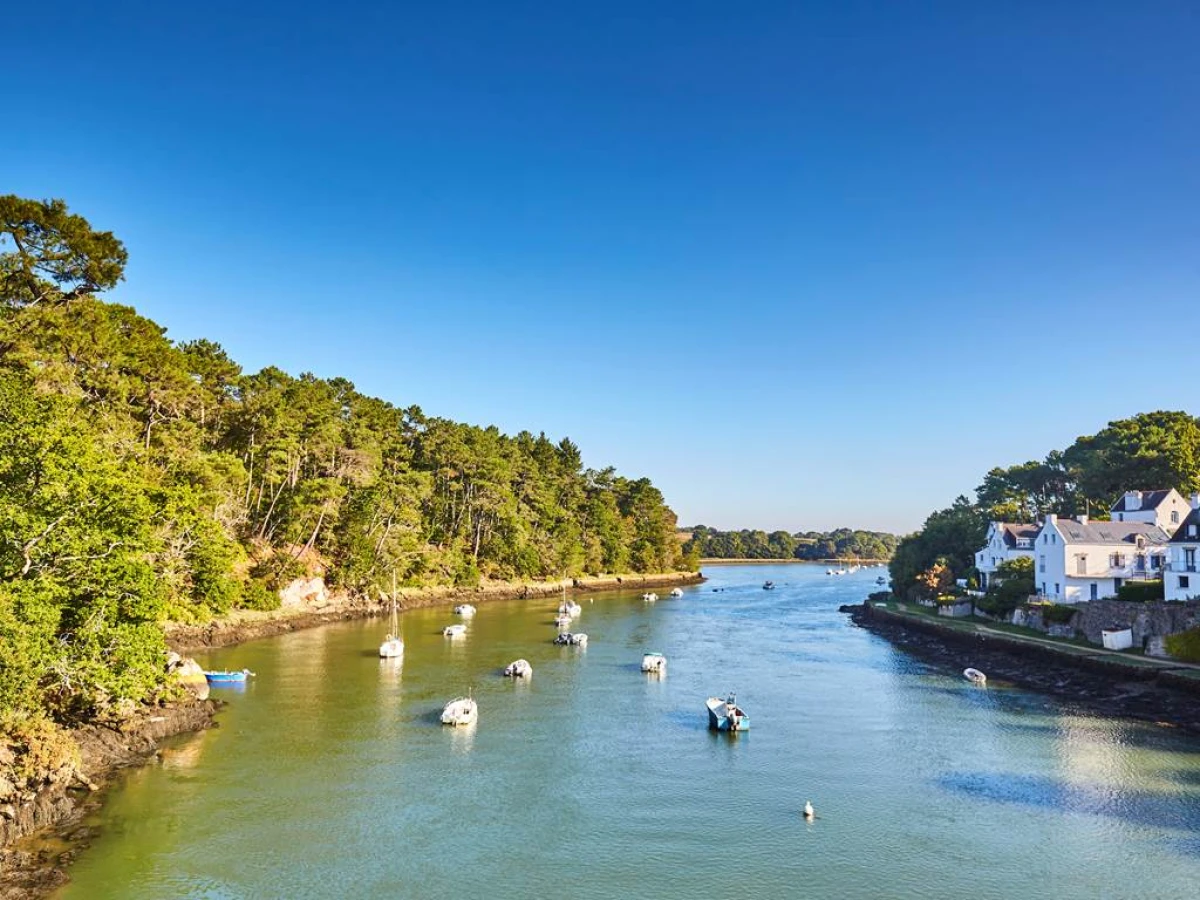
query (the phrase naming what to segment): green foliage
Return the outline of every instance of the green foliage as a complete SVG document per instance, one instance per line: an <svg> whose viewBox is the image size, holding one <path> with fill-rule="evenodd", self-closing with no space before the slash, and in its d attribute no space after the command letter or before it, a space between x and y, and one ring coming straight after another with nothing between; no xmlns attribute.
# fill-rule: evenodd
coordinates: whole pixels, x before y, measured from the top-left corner
<svg viewBox="0 0 1200 900"><path fill-rule="evenodd" d="M1050 604L1041 604L1039 608L1042 614L1042 619L1045 624L1059 624L1064 625L1069 623L1078 611L1077 608L1069 605L1049 603Z"/></svg>
<svg viewBox="0 0 1200 900"><path fill-rule="evenodd" d="M899 540L894 534L846 529L840 529L830 532L800 532L793 534L783 531L776 531L769 534L760 530L722 531L701 525L691 529L691 537L683 546L684 554L694 554L698 564L699 558L767 559L788 559L817 560L838 558L855 559L890 559Z"/></svg>
<svg viewBox="0 0 1200 900"><path fill-rule="evenodd" d="M1031 557L1018 557L1000 563L989 585L986 596L977 600L976 605L981 609L993 615L1007 617L1035 593L1034 563Z"/></svg>
<svg viewBox="0 0 1200 900"><path fill-rule="evenodd" d="M41 202L0 196L0 713L46 711L61 720L97 717L154 695L162 688L163 620L201 621L236 607L270 609L280 603L274 590L320 567L335 586L371 593L392 583L475 585L485 578L561 577L593 572L668 572L683 563L674 515L651 482L583 467L580 449L569 440L456 423L362 395L346 379L290 375L274 368L244 374L219 345L205 339L174 345L159 326L127 307L103 302L93 295L120 281L127 256L121 243L55 201Z"/></svg>
<svg viewBox="0 0 1200 900"><path fill-rule="evenodd" d="M982 546L986 535L988 521L984 511L960 495L951 507L933 513L928 517L922 530L901 539L889 566L893 588L898 594L910 596L929 596L930 589L918 580L940 561L946 566L950 583L959 578L965 578L974 566L974 553Z"/></svg>
<svg viewBox="0 0 1200 900"><path fill-rule="evenodd" d="M1161 601L1165 599L1164 584L1162 580L1135 581L1126 581L1122 583L1117 593L1117 600L1132 602L1142 602Z"/></svg>
<svg viewBox="0 0 1200 900"><path fill-rule="evenodd" d="M1200 664L1200 626L1180 633L1167 636L1164 641L1165 649L1171 657L1186 662Z"/></svg>

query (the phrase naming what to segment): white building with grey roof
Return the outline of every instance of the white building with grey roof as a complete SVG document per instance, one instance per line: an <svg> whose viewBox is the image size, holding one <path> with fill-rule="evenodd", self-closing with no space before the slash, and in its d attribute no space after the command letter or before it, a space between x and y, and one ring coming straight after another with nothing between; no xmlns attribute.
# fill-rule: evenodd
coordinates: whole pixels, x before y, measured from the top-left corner
<svg viewBox="0 0 1200 900"><path fill-rule="evenodd" d="M1114 596L1125 581L1159 579L1164 573L1170 536L1156 521L1090 521L1085 515L1076 519L1060 518L1052 514L1047 516L1035 540L1035 583L1040 596L1062 603L1077 603Z"/></svg>
<svg viewBox="0 0 1200 900"><path fill-rule="evenodd" d="M1173 489L1146 491L1126 491L1111 508L1110 513L1112 522L1140 522L1156 524L1169 534L1173 533L1191 510L1189 503L1178 491Z"/></svg>
<svg viewBox="0 0 1200 900"><path fill-rule="evenodd" d="M1200 493L1194 493L1191 497L1189 512L1173 535L1170 542L1170 555L1167 570L1164 574L1164 594L1167 601L1181 601L1200 598L1200 528Z"/></svg>
<svg viewBox="0 0 1200 900"><path fill-rule="evenodd" d="M975 554L975 566L979 573L979 590L987 590L991 583L1000 564L1016 558L1034 556L1034 542L1040 529L1038 524L1022 524L994 521L990 523L985 546Z"/></svg>

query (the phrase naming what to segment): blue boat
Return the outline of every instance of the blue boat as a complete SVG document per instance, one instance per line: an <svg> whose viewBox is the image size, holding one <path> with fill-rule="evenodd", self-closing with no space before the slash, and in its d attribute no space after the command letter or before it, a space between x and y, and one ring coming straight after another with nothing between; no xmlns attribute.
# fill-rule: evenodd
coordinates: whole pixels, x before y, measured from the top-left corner
<svg viewBox="0 0 1200 900"><path fill-rule="evenodd" d="M710 727L718 731L738 732L750 729L750 719L737 704L735 695L731 692L727 698L711 697L707 700Z"/></svg>
<svg viewBox="0 0 1200 900"><path fill-rule="evenodd" d="M220 685L227 684L241 684L246 682L248 677L255 674L248 669L244 669L239 671L205 671L204 675L208 683Z"/></svg>

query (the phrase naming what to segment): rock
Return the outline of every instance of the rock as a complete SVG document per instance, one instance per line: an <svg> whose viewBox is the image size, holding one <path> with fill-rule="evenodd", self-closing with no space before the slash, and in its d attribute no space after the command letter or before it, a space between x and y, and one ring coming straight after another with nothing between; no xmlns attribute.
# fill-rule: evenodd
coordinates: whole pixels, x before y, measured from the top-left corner
<svg viewBox="0 0 1200 900"><path fill-rule="evenodd" d="M0 776L0 800L6 800L17 791L16 785L6 778Z"/></svg>
<svg viewBox="0 0 1200 900"><path fill-rule="evenodd" d="M0 807L0 816L10 821L16 818L16 808L11 804L5 804Z"/></svg>
<svg viewBox="0 0 1200 900"><path fill-rule="evenodd" d="M310 579L295 579L279 592L282 608L319 608L329 605L330 601L328 592L323 577L318 576Z"/></svg>

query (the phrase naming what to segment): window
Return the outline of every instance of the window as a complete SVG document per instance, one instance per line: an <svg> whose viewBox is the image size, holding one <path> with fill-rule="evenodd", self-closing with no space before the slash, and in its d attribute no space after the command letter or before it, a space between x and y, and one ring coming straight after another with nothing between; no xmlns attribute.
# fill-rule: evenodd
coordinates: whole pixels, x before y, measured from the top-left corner
<svg viewBox="0 0 1200 900"><path fill-rule="evenodd" d="M1076 556L1077 574L1082 575L1086 574L1087 569L1086 564L1086 560L1087 558L1085 554L1080 554Z"/></svg>
<svg viewBox="0 0 1200 900"><path fill-rule="evenodd" d="M1056 544L1056 540L1057 536L1056 534L1052 534L1051 537L1051 542Z"/></svg>
<svg viewBox="0 0 1200 900"><path fill-rule="evenodd" d="M1195 571L1195 562L1196 548L1183 548L1185 568L1189 571Z"/></svg>
<svg viewBox="0 0 1200 900"><path fill-rule="evenodd" d="M1110 566L1114 568L1123 568L1125 564L1125 559L1123 554L1118 553L1110 554Z"/></svg>
<svg viewBox="0 0 1200 900"><path fill-rule="evenodd" d="M1179 576L1179 586L1181 589L1185 589L1189 588L1189 576Z"/></svg>
<svg viewBox="0 0 1200 900"><path fill-rule="evenodd" d="M1170 517L1172 524L1178 524L1179 520L1179 514L1177 510L1172 510Z"/></svg>
<svg viewBox="0 0 1200 900"><path fill-rule="evenodd" d="M1039 556L1039 572L1044 573L1046 564L1045 562L1046 558L1044 554Z"/></svg>
<svg viewBox="0 0 1200 900"><path fill-rule="evenodd" d="M1060 585L1056 582L1054 586L1055 588L1055 596L1058 596L1060 592Z"/></svg>
<svg viewBox="0 0 1200 900"><path fill-rule="evenodd" d="M1158 570L1162 570L1164 563L1164 557L1160 554L1155 554L1151 556L1151 564L1153 569Z"/></svg>
<svg viewBox="0 0 1200 900"><path fill-rule="evenodd" d="M1135 563L1137 571L1142 572L1146 571L1146 555L1143 553L1138 553L1135 558Z"/></svg>

